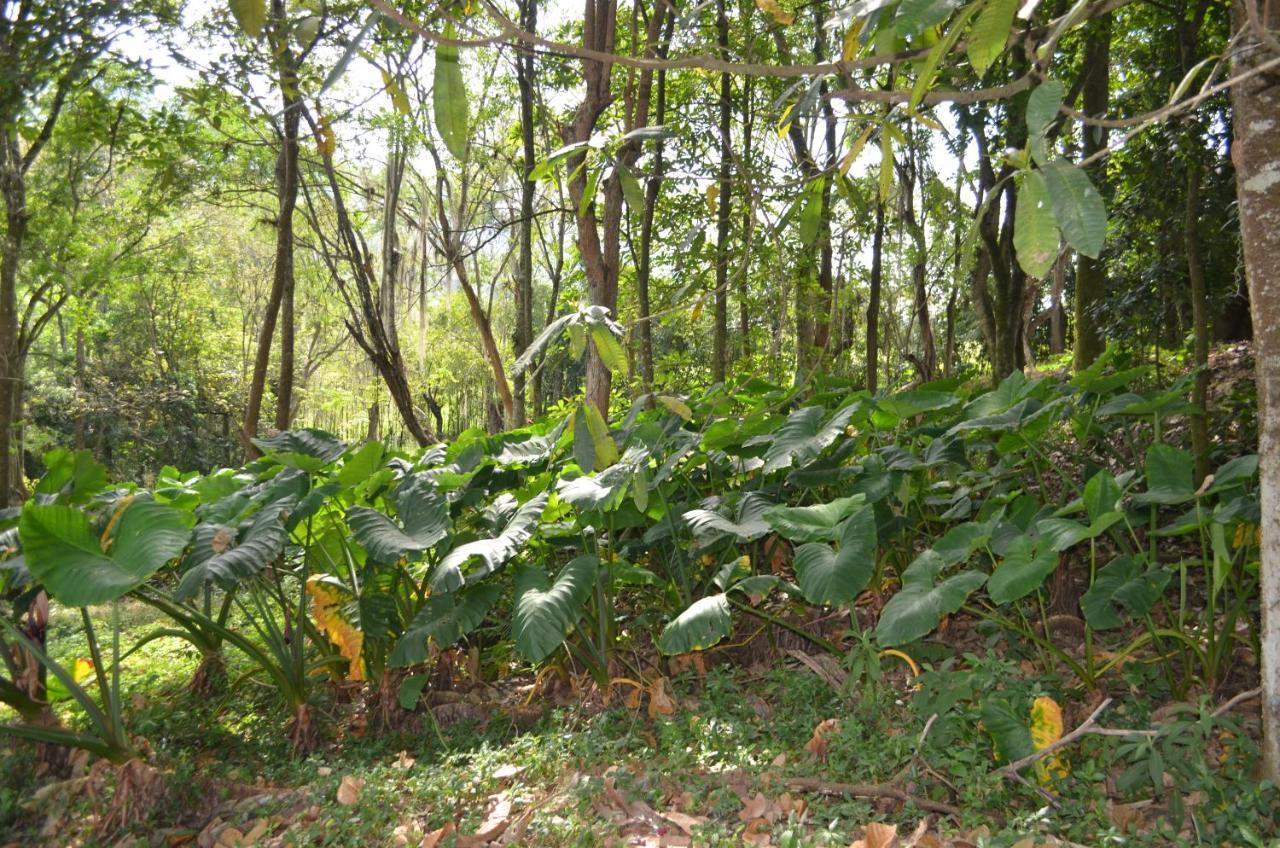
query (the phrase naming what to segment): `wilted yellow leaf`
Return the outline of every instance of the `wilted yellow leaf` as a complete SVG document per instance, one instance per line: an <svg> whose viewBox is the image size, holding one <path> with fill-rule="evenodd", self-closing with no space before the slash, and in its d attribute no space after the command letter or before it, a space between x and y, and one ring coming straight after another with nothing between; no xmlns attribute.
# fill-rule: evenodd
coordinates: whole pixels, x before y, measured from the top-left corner
<svg viewBox="0 0 1280 848"><path fill-rule="evenodd" d="M322 115L319 120L318 129L317 147L319 155L323 157L332 157L336 151L336 137L328 118Z"/></svg>
<svg viewBox="0 0 1280 848"><path fill-rule="evenodd" d="M336 795L336 799L339 804L346 806L352 806L356 804L359 798L360 792L364 784L364 780L350 775L346 775L341 780Z"/></svg>
<svg viewBox="0 0 1280 848"><path fill-rule="evenodd" d="M785 26L788 26L794 23L794 14L783 9L777 0L756 0L756 4L758 8L768 14L778 23Z"/></svg>
<svg viewBox="0 0 1280 848"><path fill-rule="evenodd" d="M676 704L667 687L667 677L656 677L649 685L649 714L651 719L656 719L658 715L670 715L674 713Z"/></svg>
<svg viewBox="0 0 1280 848"><path fill-rule="evenodd" d="M1063 719L1061 707L1049 696L1041 696L1034 701L1030 713L1030 734L1036 750L1042 750L1056 742L1063 735ZM1037 774L1042 783L1047 783L1054 777L1064 777L1070 772L1060 755L1054 754L1036 763Z"/></svg>
<svg viewBox="0 0 1280 848"><path fill-rule="evenodd" d="M708 185L705 194L707 207L710 214L714 216L717 212L717 208L716 203L719 195L720 189L718 184L713 183Z"/></svg>
<svg viewBox="0 0 1280 848"><path fill-rule="evenodd" d="M355 681L365 680L361 654L364 635L341 616L340 609L341 598L337 588L322 581L321 577L317 575L308 579L306 588L312 599L312 616L318 627L332 643L338 647L342 656L348 660L347 679Z"/></svg>

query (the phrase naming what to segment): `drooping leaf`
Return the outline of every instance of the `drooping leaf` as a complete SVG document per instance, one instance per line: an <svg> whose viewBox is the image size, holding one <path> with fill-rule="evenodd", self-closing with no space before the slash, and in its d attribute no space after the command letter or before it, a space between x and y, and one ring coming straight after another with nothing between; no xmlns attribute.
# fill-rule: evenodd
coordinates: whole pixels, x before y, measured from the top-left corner
<svg viewBox="0 0 1280 848"><path fill-rule="evenodd" d="M658 641L659 650L664 654L671 655L703 650L716 644L732 632L732 620L729 604L725 594L721 593L703 598L693 603L663 629Z"/></svg>
<svg viewBox="0 0 1280 848"><path fill-rule="evenodd" d="M538 523L548 501L548 494L542 493L521 504L498 536L478 540L461 545L453 550L441 561L432 580L433 589L437 592L451 592L482 579L500 568L527 543ZM464 577L461 567L473 559L480 559L481 566Z"/></svg>
<svg viewBox="0 0 1280 848"><path fill-rule="evenodd" d="M1028 275L1037 278L1043 278L1052 267L1059 253L1060 236L1048 188L1040 171L1032 170L1024 173L1017 192L1014 237L1015 250L1019 264Z"/></svg>
<svg viewBox="0 0 1280 848"><path fill-rule="evenodd" d="M601 414L593 403L581 403L574 415L574 452L575 458L582 469L588 472L606 469L618 462L619 458L617 447Z"/></svg>
<svg viewBox="0 0 1280 848"><path fill-rule="evenodd" d="M272 436L253 439L253 443L267 455L288 467L310 472L318 470L341 456L346 450L346 445L331 434L315 428L302 428L279 433Z"/></svg>
<svg viewBox="0 0 1280 848"><path fill-rule="evenodd" d="M980 7L980 3L971 3L960 11L944 36L930 50L920 68L913 86L907 110L913 114L934 82L938 67L944 56L948 55L966 29L969 21ZM902 0L904 5L911 0ZM943 15L949 13L949 7Z"/></svg>
<svg viewBox="0 0 1280 848"><path fill-rule="evenodd" d="M787 419L775 432L766 454L763 469L766 473L793 466L798 467L815 458L841 435L857 408L856 404L850 404L836 411L829 419L825 419L826 411L822 406L805 407L794 412Z"/></svg>
<svg viewBox="0 0 1280 848"><path fill-rule="evenodd" d="M1014 16L1020 4L1020 0L989 0L978 15L967 41L967 54L971 65L981 77L1003 51L1009 37Z"/></svg>
<svg viewBox="0 0 1280 848"><path fill-rule="evenodd" d="M602 323L592 323L590 330L591 337L601 361L610 371L616 374L625 376L628 369L628 363L626 354L621 344L608 326Z"/></svg>
<svg viewBox="0 0 1280 848"><path fill-rule="evenodd" d="M1150 612L1163 593L1171 578L1170 572L1158 567L1148 568L1141 558L1125 555L1116 558L1098 572L1092 584L1080 601L1080 607L1089 626L1098 631L1118 627L1124 622L1120 610L1125 610L1132 616L1140 618Z"/></svg>
<svg viewBox="0 0 1280 848"><path fill-rule="evenodd" d="M805 597L810 603L832 605L845 603L853 600L866 586L875 572L876 558L876 520L873 506L864 505L852 514L841 527L839 549L835 551L827 544L818 542L805 544L796 549L794 563L798 583Z"/></svg>
<svg viewBox="0 0 1280 848"><path fill-rule="evenodd" d="M449 526L448 502L426 479L417 479L402 487L397 502L397 510L404 527L399 526L390 518L377 510L356 506L349 507L346 514L347 521L355 538L375 562L394 563L402 557L411 556L428 550L445 537Z"/></svg>
<svg viewBox="0 0 1280 848"><path fill-rule="evenodd" d="M389 664L397 667L415 665L428 659L428 639L433 640L439 648L444 648L452 645L480 626L488 612L501 593L501 588L495 583L490 582L460 591L433 595L426 600L397 643L388 660Z"/></svg>
<svg viewBox="0 0 1280 848"><path fill-rule="evenodd" d="M1047 162L1041 169L1053 204L1054 214L1065 240L1080 253L1096 259L1101 253L1107 232L1107 215L1104 202L1085 171L1062 159Z"/></svg>
<svg viewBox="0 0 1280 848"><path fill-rule="evenodd" d="M703 541L711 541L723 535L731 535L740 543L753 541L769 532L770 527L763 514L774 504L756 491L741 496L733 518L727 517L718 510L707 506L685 512L682 516L696 537Z"/></svg>
<svg viewBox="0 0 1280 848"><path fill-rule="evenodd" d="M987 581L987 593L994 603L1001 605L1019 600L1035 591L1058 566L1058 555L1052 548L1047 545L1035 552L1031 540L1028 536L1018 536L1007 548L1001 561Z"/></svg>
<svg viewBox="0 0 1280 848"><path fill-rule="evenodd" d="M362 655L364 634L343 616L342 608L348 599L341 588L328 580L322 575L314 575L307 579L306 589L311 601L310 611L316 626L332 644L338 647L340 653L348 662L346 680L360 681L365 679Z"/></svg>
<svg viewBox="0 0 1280 848"><path fill-rule="evenodd" d="M1031 150L1036 161L1042 166L1048 163L1049 157L1046 140L1046 133L1051 124L1056 121L1062 104L1065 91L1061 81L1050 79L1035 87L1028 98L1026 110L1026 121Z"/></svg>
<svg viewBox="0 0 1280 848"><path fill-rule="evenodd" d="M190 552L183 562L184 572L175 594L179 601L193 597L211 579L227 589L242 580L257 574L283 552L288 536L287 522L290 512L296 503L291 497L266 505L238 530L222 525L203 523L196 528Z"/></svg>
<svg viewBox="0 0 1280 848"><path fill-rule="evenodd" d="M67 606L86 606L115 600L139 586L164 565L182 552L191 536L192 516L175 508L140 498L128 502L112 516L110 529L102 535L95 533L87 515L71 505L29 503L23 509L18 528L27 570L47 591L50 597Z"/></svg>
<svg viewBox="0 0 1280 848"><path fill-rule="evenodd" d="M1062 710L1059 704L1048 696L1041 696L1036 698L1032 705L1029 718L1029 732L1035 751L1041 751L1059 740L1063 734L1064 726ZM1055 753L1047 756L1036 763L1036 773L1041 783L1047 785L1055 778L1066 777L1069 771L1061 755Z"/></svg>
<svg viewBox="0 0 1280 848"><path fill-rule="evenodd" d="M938 578L945 567L943 558L931 550L927 550L915 559L902 574L902 588L890 599L881 613L876 632L878 642L887 647L908 643L925 635L937 627L944 615L954 613L974 591L983 585L987 575L974 571L963 571L939 582Z"/></svg>
<svg viewBox="0 0 1280 848"><path fill-rule="evenodd" d="M267 14L267 0L229 0L229 6L233 16L244 33L252 39L256 39L261 36L266 22Z"/></svg>
<svg viewBox="0 0 1280 848"><path fill-rule="evenodd" d="M37 483L34 492L39 502L53 501L59 503L85 503L95 494L105 489L108 485L107 468L97 462L90 451L84 450L72 452L64 448L56 448L43 455L46 471Z"/></svg>
<svg viewBox="0 0 1280 848"><path fill-rule="evenodd" d="M433 112L436 128L450 153L460 161L466 159L468 136L469 111L467 89L460 64L458 47L436 45L436 51L433 82ZM446 23L443 34L449 38L456 38L456 33L452 23Z"/></svg>
<svg viewBox="0 0 1280 848"><path fill-rule="evenodd" d="M823 504L801 507L773 506L764 513L764 518L778 534L794 542L812 542L835 541L841 535L841 526L847 517L866 502L860 494Z"/></svg>
<svg viewBox="0 0 1280 848"><path fill-rule="evenodd" d="M581 555L567 564L553 582L541 567L523 566L516 575L512 634L517 650L523 658L531 662L539 662L556 650L581 617L599 568L599 560L591 555Z"/></svg>
<svg viewBox="0 0 1280 848"><path fill-rule="evenodd" d="M1195 498L1195 487L1193 483L1194 460L1188 452L1164 443L1156 443L1149 447L1145 461L1147 491L1132 496L1135 502L1149 504L1176 505L1188 502Z"/></svg>

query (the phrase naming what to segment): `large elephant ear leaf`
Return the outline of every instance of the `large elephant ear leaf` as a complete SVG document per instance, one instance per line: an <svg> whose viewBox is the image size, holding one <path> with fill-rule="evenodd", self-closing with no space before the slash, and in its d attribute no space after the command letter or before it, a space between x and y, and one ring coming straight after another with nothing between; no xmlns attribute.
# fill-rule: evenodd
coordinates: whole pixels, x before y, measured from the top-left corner
<svg viewBox="0 0 1280 848"><path fill-rule="evenodd" d="M197 527L191 550L185 563L185 569L175 595L179 601L191 598L210 580L228 589L240 581L257 574L283 552L289 533L287 525L289 514L295 503L294 499L286 499L266 505L238 531L228 526L206 523Z"/></svg>
<svg viewBox="0 0 1280 848"><path fill-rule="evenodd" d="M970 594L985 583L986 575L975 571L965 571L938 582L939 577L946 564L944 558L930 549L918 556L904 572L902 588L893 596L882 611L876 630L877 641L884 646L892 646L908 643L925 635L938 626L943 616L953 613L961 607Z"/></svg>
<svg viewBox="0 0 1280 848"><path fill-rule="evenodd" d="M1047 545L1034 554L1029 537L1020 536L1011 543L999 565L987 581L987 592L993 602L1002 605L1018 600L1037 590L1048 576L1057 568L1059 559L1057 552Z"/></svg>
<svg viewBox="0 0 1280 848"><path fill-rule="evenodd" d="M839 551L834 551L826 543L811 543L802 545L796 550L794 562L798 583L807 601L816 604L839 604L853 600L867 585L875 571L877 535L874 508L866 504L852 514L841 527Z"/></svg>
<svg viewBox="0 0 1280 848"><path fill-rule="evenodd" d="M567 564L553 583L543 569L536 567L522 567L516 575L513 635L517 650L528 661L539 662L556 650L581 617L599 567L599 560L591 555L581 555Z"/></svg>
<svg viewBox="0 0 1280 848"><path fill-rule="evenodd" d="M449 526L449 514L447 500L427 480L415 480L401 487L396 497L397 511L404 527L399 526L389 517L374 509L356 506L349 507L346 516L354 537L375 562L393 563L404 557L413 556L428 550L446 536Z"/></svg>
<svg viewBox="0 0 1280 848"><path fill-rule="evenodd" d="M26 566L33 578L42 584L52 598L69 606L86 606L115 600L139 586L166 563L181 554L191 535L190 528L193 520L190 514L149 499L132 499L116 510L106 531L100 536L94 531L88 516L78 509L62 505L29 503L23 510L19 526Z"/></svg>
<svg viewBox="0 0 1280 848"><path fill-rule="evenodd" d="M1123 623L1122 608L1138 619L1147 614L1161 597L1171 578L1171 573L1160 568L1146 568L1142 559L1126 555L1118 557L1098 571L1093 583L1081 599L1080 606L1088 625L1097 631L1118 627Z"/></svg>
<svg viewBox="0 0 1280 848"><path fill-rule="evenodd" d="M779 535L796 542L811 542L834 541L840 536L842 522L852 513L865 503L865 496L855 495L823 504L799 507L777 506L769 508L764 514L764 518Z"/></svg>
<svg viewBox="0 0 1280 848"><path fill-rule="evenodd" d="M457 590L466 583L480 580L502 567L512 556L522 548L532 535L547 504L548 495L544 493L532 498L517 509L501 532L496 536L466 543L452 550L440 563L431 581L434 592L448 592ZM474 558L480 560L481 564L479 568L464 576L461 567Z"/></svg>
<svg viewBox="0 0 1280 848"><path fill-rule="evenodd" d="M716 644L732 632L732 621L729 603L724 593L699 599L667 625L659 636L658 647L662 653L669 655L703 650Z"/></svg>
<svg viewBox="0 0 1280 848"><path fill-rule="evenodd" d="M465 591L430 596L422 606L397 643L388 661L393 666L409 666L424 662L428 656L428 639L433 640L438 647L449 647L480 626L488 612L500 594L500 587L493 583L487 583Z"/></svg>
<svg viewBox="0 0 1280 848"><path fill-rule="evenodd" d="M340 457L346 450L346 445L333 435L319 429L306 428L281 432L273 436L253 439L253 444L284 466L310 472L316 471Z"/></svg>

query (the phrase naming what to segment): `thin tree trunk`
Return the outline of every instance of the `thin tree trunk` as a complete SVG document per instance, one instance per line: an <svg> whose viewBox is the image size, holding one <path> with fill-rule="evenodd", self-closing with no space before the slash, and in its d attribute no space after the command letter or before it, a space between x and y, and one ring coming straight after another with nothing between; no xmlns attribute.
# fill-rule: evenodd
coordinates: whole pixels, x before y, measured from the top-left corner
<svg viewBox="0 0 1280 848"><path fill-rule="evenodd" d="M1271 76L1258 75L1235 85L1232 90L1234 133L1231 155L1236 171L1242 248L1253 313L1259 408L1259 441L1261 496L1261 585L1260 589L1262 710L1264 733L1263 750L1266 774L1271 780L1280 780L1280 133L1275 130L1280 117L1280 88ZM1244 34L1233 56L1233 72L1238 75L1276 57L1258 38L1259 28L1274 34L1280 29L1280 2L1253 6L1255 20L1246 24L1248 0L1234 0L1234 29Z"/></svg>
<svg viewBox="0 0 1280 848"><path fill-rule="evenodd" d="M74 446L77 451L85 449L87 428L87 413L86 406L87 402L86 385L87 372L86 357L86 348L83 328L77 325L75 343L75 379L76 407L74 426Z"/></svg>
<svg viewBox="0 0 1280 848"><path fill-rule="evenodd" d="M519 253L516 284L516 324L514 336L514 353L518 358L533 341L533 264L532 241L534 206L536 183L528 177L537 163L534 134L534 59L532 51L520 51L516 57L517 84L519 89L523 162L523 171L521 185L521 220L519 228ZM526 423L526 375L523 371L513 375L513 422L517 427ZM537 0L522 0L520 5L521 27L527 32L535 32L537 23Z"/></svg>
<svg viewBox="0 0 1280 848"><path fill-rule="evenodd" d="M1207 367L1210 341L1210 309L1206 278L1202 259L1198 220L1200 212L1200 163L1193 153L1187 167L1184 236L1189 276L1194 336L1193 345L1193 364L1198 370L1193 388L1192 401L1201 412L1190 417L1192 449L1195 459L1195 481L1197 485L1210 473L1210 450L1208 430L1208 392L1210 377Z"/></svg>
<svg viewBox="0 0 1280 848"><path fill-rule="evenodd" d="M714 346L712 369L713 382L722 382L726 380L728 365L728 248L731 207L731 179L732 153L730 131L731 109L731 81L729 73L722 73L720 77L719 98L719 155L716 263L715 269ZM717 0L716 15L717 41L722 58L728 60L728 21L725 8L726 0Z"/></svg>
<svg viewBox="0 0 1280 848"><path fill-rule="evenodd" d="M1087 367L1103 352L1106 342L1099 325L1098 313L1105 301L1107 281L1104 261L1079 254L1075 285L1075 366L1077 370ZM1085 77L1082 90L1083 112L1090 116L1103 116L1107 112L1109 101L1111 18L1110 14L1093 19L1086 26L1086 45L1082 72ZM1107 133L1104 128L1085 125L1083 132L1082 152L1084 159L1107 146ZM1104 167L1096 166L1090 170L1096 184L1103 178Z"/></svg>
<svg viewBox="0 0 1280 848"><path fill-rule="evenodd" d="M1065 316L1062 299L1065 288L1066 269L1069 255L1063 252L1054 263L1051 287L1051 302L1049 315L1050 327L1050 354L1059 355L1065 352Z"/></svg>
<svg viewBox="0 0 1280 848"><path fill-rule="evenodd" d="M866 316L866 384L868 392L875 394L878 388L879 338L879 321L881 306L883 244L885 228L885 215L883 202L877 198L875 209L875 220L872 244L872 252L869 287L869 298Z"/></svg>
<svg viewBox="0 0 1280 848"><path fill-rule="evenodd" d="M16 290L19 262L28 227L29 213L26 202L26 185L18 139L11 128L0 128L0 189L3 193L6 209L6 228L0 261L0 508L11 506L22 498L22 455L17 451L18 433L22 418L21 389L25 374L25 356L20 340Z"/></svg>
<svg viewBox="0 0 1280 848"><path fill-rule="evenodd" d="M753 134L754 112L752 101L754 90L754 77L747 77L743 82L742 109L743 137L742 172L739 179L742 214L742 229L741 242L743 250L750 251L754 221L752 200L748 195L748 177L746 171L753 159ZM738 284L739 328L742 357L749 360L752 351L750 326L749 275L744 267L740 272ZM745 3L742 8L745 28L753 4Z"/></svg>

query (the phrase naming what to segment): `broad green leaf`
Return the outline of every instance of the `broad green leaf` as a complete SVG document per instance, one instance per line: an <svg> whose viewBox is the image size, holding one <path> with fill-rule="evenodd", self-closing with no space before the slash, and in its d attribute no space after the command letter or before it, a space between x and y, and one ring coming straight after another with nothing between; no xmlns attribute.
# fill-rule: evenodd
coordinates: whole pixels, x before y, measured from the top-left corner
<svg viewBox="0 0 1280 848"><path fill-rule="evenodd" d="M616 175L623 192L626 203L629 209L634 212L641 212L645 205L645 191L636 177L627 167L619 166L616 170Z"/></svg>
<svg viewBox="0 0 1280 848"><path fill-rule="evenodd" d="M68 606L86 606L115 600L139 586L164 565L182 552L190 538L191 514L149 499L135 499L112 517L113 524L104 538L95 533L87 515L75 507L29 502L23 509L18 529L28 571L48 592L53 599Z"/></svg>
<svg viewBox="0 0 1280 848"><path fill-rule="evenodd" d="M851 515L842 526L838 552L825 543L811 543L802 545L795 551L794 564L798 582L806 600L814 604L836 605L852 601L866 586L875 572L877 535L874 507L864 505Z"/></svg>
<svg viewBox="0 0 1280 848"><path fill-rule="evenodd" d="M543 568L531 566L522 567L517 573L515 581L515 597L512 634L517 650L523 658L531 662L539 662L557 649L582 616L586 600L590 595L599 567L599 560L591 555L582 555L569 562L552 583Z"/></svg>
<svg viewBox="0 0 1280 848"><path fill-rule="evenodd" d="M628 369L628 363L626 354L621 344L607 325L600 323L593 323L590 328L590 333L601 362L613 373L625 376Z"/></svg>
<svg viewBox="0 0 1280 848"><path fill-rule="evenodd" d="M416 709L422 693L430 679L430 675L426 673L419 673L405 677L400 684L398 691L398 701L402 709L409 711Z"/></svg>
<svg viewBox="0 0 1280 848"><path fill-rule="evenodd" d="M1110 512L1100 516L1086 525L1069 519L1059 518L1047 518L1036 523L1037 531L1045 540L1053 551L1062 552L1083 541L1095 538L1100 535L1113 525L1123 519L1123 514L1119 512Z"/></svg>
<svg viewBox="0 0 1280 848"><path fill-rule="evenodd" d="M269 457L288 467L310 472L317 471L340 457L346 450L346 445L331 434L315 428L303 428L279 433L273 436L253 439L253 443Z"/></svg>
<svg viewBox="0 0 1280 848"><path fill-rule="evenodd" d="M987 581L987 592L992 601L998 605L1006 604L1020 599L1037 590L1048 576L1055 571L1058 565L1058 554L1048 546L1035 553L1029 536L1019 536L1009 546L999 564Z"/></svg>
<svg viewBox="0 0 1280 848"><path fill-rule="evenodd" d="M51 498L58 503L85 503L94 495L106 489L108 484L106 467L94 460L92 453L86 450L72 452L64 448L56 448L46 453L43 458L47 470L35 486L35 493L41 501Z"/></svg>
<svg viewBox="0 0 1280 848"><path fill-rule="evenodd" d="M1145 460L1146 482L1147 488L1145 492L1134 495L1133 500L1138 503L1166 505L1175 505L1189 502L1195 498L1195 488L1193 481L1194 460L1187 451L1162 443L1155 443L1149 449Z"/></svg>
<svg viewBox="0 0 1280 848"><path fill-rule="evenodd" d="M437 130L450 153L458 160L465 160L467 152L468 126L468 98L465 82L460 65L458 48L437 44L435 60L433 86L433 112ZM446 23L443 34L449 38L456 38L456 33L452 23Z"/></svg>
<svg viewBox="0 0 1280 848"><path fill-rule="evenodd" d="M397 499L397 511L403 526L398 526L391 518L376 510L357 506L349 507L346 513L347 521L355 538L375 562L395 563L402 557L415 555L430 549L446 536L449 526L449 513L447 500L427 480L419 478L409 481L401 487Z"/></svg>
<svg viewBox="0 0 1280 848"><path fill-rule="evenodd" d="M815 458L841 435L857 407L855 403L837 410L824 424L826 410L820 406L806 407L793 412L775 432L771 443L765 455L764 472L770 472L791 466L800 467Z"/></svg>
<svg viewBox="0 0 1280 848"><path fill-rule="evenodd" d="M769 532L770 526L763 516L773 504L766 497L751 491L740 498L734 519L727 518L721 512L708 507L687 511L682 516L696 537L703 542L712 541L723 535L730 535L742 543L753 541Z"/></svg>
<svg viewBox="0 0 1280 848"><path fill-rule="evenodd" d="M1138 619L1146 615L1160 598L1171 577L1170 573L1158 567L1147 568L1141 559L1126 555L1117 558L1098 571L1093 583L1080 601L1080 607L1089 626L1096 630L1119 627L1123 622L1121 608Z"/></svg>
<svg viewBox="0 0 1280 848"><path fill-rule="evenodd" d="M1003 51L1008 40L1014 16L1020 4L1020 0L989 0L975 21L967 42L967 52L971 65L981 77Z"/></svg>
<svg viewBox="0 0 1280 848"><path fill-rule="evenodd" d="M690 421L693 417L693 413L689 405L679 398L668 395L656 395L654 399L672 413L680 417L686 421Z"/></svg>
<svg viewBox="0 0 1280 848"><path fill-rule="evenodd" d="M1036 749L1028 725L1003 696L992 694L984 699L982 705L982 724L994 742L998 761L1012 762L1032 754Z"/></svg>
<svg viewBox="0 0 1280 848"><path fill-rule="evenodd" d="M847 517L866 502L864 496L856 495L851 497L841 498L825 504L801 507L775 506L765 512L764 517L775 531L787 539L797 542L824 542L835 541L841 535L841 526Z"/></svg>
<svg viewBox="0 0 1280 848"><path fill-rule="evenodd" d="M1213 480L1208 493L1215 494L1252 481L1258 472L1259 458L1257 454L1249 454L1229 461L1218 468L1213 476Z"/></svg>
<svg viewBox="0 0 1280 848"><path fill-rule="evenodd" d="M916 37L926 30L944 22L951 13L959 4L959 0L901 0L893 22L896 33L899 37L909 39Z"/></svg>
<svg viewBox="0 0 1280 848"><path fill-rule="evenodd" d="M931 546L931 550L940 557L946 567L967 561L975 550L988 544L993 527L990 522L967 522L952 527Z"/></svg>
<svg viewBox="0 0 1280 848"><path fill-rule="evenodd" d="M598 408L593 403L584 403L579 406L578 415L584 426L593 452L593 470L606 469L618 462L619 458L617 447ZM575 422L575 441L578 439L581 431Z"/></svg>
<svg viewBox="0 0 1280 848"><path fill-rule="evenodd" d="M267 16L267 0L229 0L230 11L245 34L252 39L260 38L265 25Z"/></svg>
<svg viewBox="0 0 1280 848"><path fill-rule="evenodd" d="M1028 98L1026 110L1026 120L1030 147L1036 162L1042 166L1048 164L1049 156L1046 139L1047 128L1056 120L1063 101L1064 89L1062 83L1056 80L1047 80L1033 89Z"/></svg>
<svg viewBox="0 0 1280 848"><path fill-rule="evenodd" d="M1087 482L1084 488L1082 499L1092 522L1097 520L1118 510L1119 502L1123 494L1119 483L1114 476L1107 471L1103 470L1095 473Z"/></svg>
<svg viewBox="0 0 1280 848"><path fill-rule="evenodd" d="M1054 213L1065 240L1080 253L1096 259L1101 253L1107 233L1107 214L1102 198L1084 171L1064 160L1056 159L1041 167L1053 205Z"/></svg>
<svg viewBox="0 0 1280 848"><path fill-rule="evenodd" d="M545 492L534 497L518 507L501 532L497 536L478 540L461 545L450 552L440 563L431 581L434 592L451 592L482 579L500 568L526 544L531 537L547 504L549 495ZM480 559L481 566L464 577L460 567L473 559Z"/></svg>
<svg viewBox="0 0 1280 848"><path fill-rule="evenodd" d="M190 551L182 564L184 571L175 594L178 601L192 598L209 581L214 581L225 588L230 588L240 581L259 573L272 561L282 554L289 535L287 521L297 501L288 498L265 505L238 530L218 524L202 523L196 528Z"/></svg>
<svg viewBox="0 0 1280 848"><path fill-rule="evenodd" d="M878 643L887 647L908 643L925 635L937 627L943 616L956 612L973 591L982 586L987 575L974 571L964 571L938 582L945 565L943 558L930 550L919 555L904 572L902 588L890 599L881 613L876 632Z"/></svg>
<svg viewBox="0 0 1280 848"><path fill-rule="evenodd" d="M818 233L822 221L823 191L824 179L820 178L809 184L800 199L802 203L799 219L798 236L802 245L807 247L812 244Z"/></svg>
<svg viewBox="0 0 1280 848"><path fill-rule="evenodd" d="M939 65L943 57L950 53L973 15L980 7L980 3L972 3L961 10L952 23L945 36L932 47L917 74L917 78L913 86L907 110L913 114L933 83ZM911 0L902 0L904 5Z"/></svg>
<svg viewBox="0 0 1280 848"><path fill-rule="evenodd" d="M716 644L732 632L732 621L729 604L725 594L722 593L697 600L663 629L658 641L659 650L666 655L678 654L703 650Z"/></svg>
<svg viewBox="0 0 1280 848"><path fill-rule="evenodd" d="M429 656L428 639L433 640L440 649L450 646L480 626L488 612L501 593L501 587L491 582L461 591L432 595L423 604L397 643L388 660L391 666L409 666L425 662Z"/></svg>
<svg viewBox="0 0 1280 848"><path fill-rule="evenodd" d="M383 467L385 455L385 448L380 442L370 441L363 445L346 459L338 473L337 478L339 483L346 487L351 487L356 485L372 476Z"/></svg>
<svg viewBox="0 0 1280 848"><path fill-rule="evenodd" d="M1060 238L1059 231L1047 185L1039 171L1032 170L1024 173L1017 192L1014 237L1014 244L1019 264L1028 275L1042 279L1052 267L1059 253Z"/></svg>

